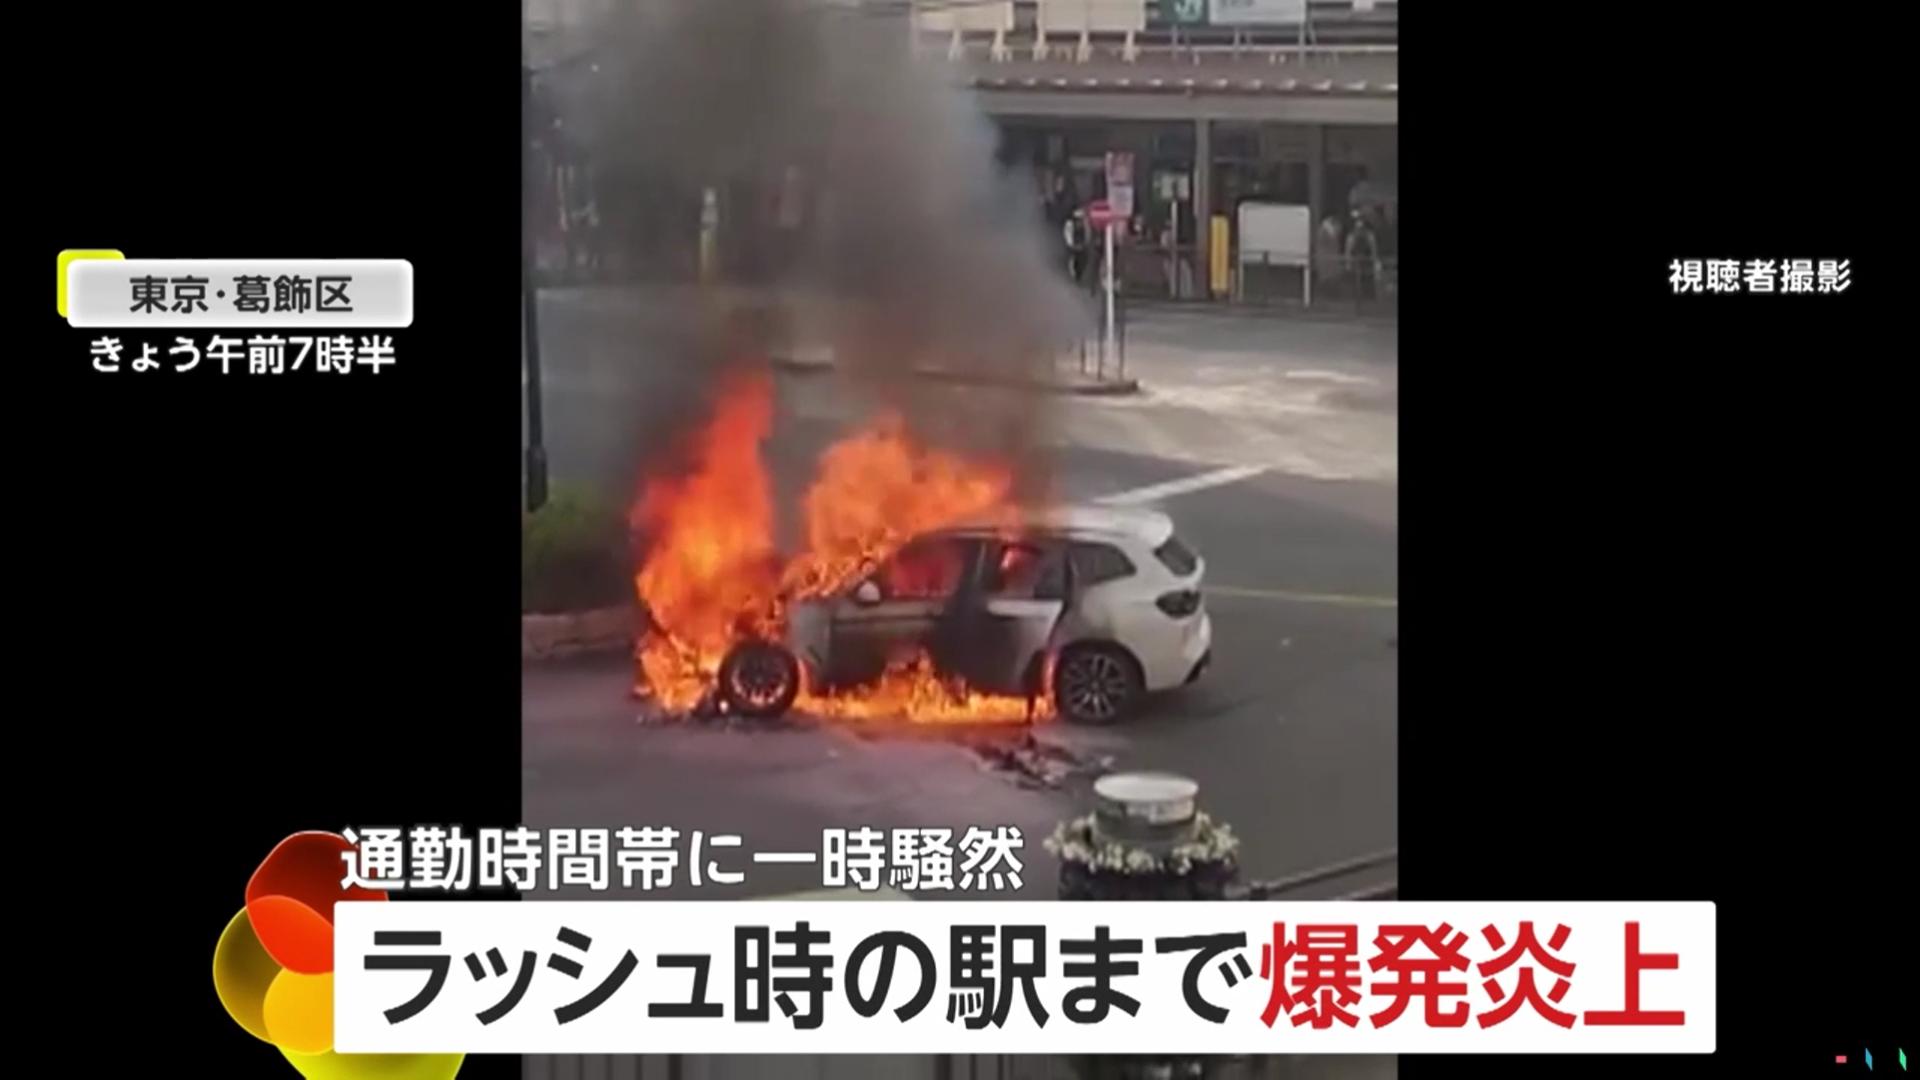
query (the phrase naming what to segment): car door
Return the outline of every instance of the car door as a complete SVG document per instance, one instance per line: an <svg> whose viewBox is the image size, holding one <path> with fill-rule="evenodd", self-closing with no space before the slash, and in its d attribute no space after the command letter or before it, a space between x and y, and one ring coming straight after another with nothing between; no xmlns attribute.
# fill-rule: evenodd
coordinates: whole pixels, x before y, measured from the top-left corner
<svg viewBox="0 0 1920 1080"><path fill-rule="evenodd" d="M844 594L833 604L828 682L843 686L868 682L880 676L888 663L922 648L932 652L937 631L950 622L973 577L981 545L978 540L962 536L938 535L914 540L879 565L872 574Z"/></svg>
<svg viewBox="0 0 1920 1080"><path fill-rule="evenodd" d="M1020 695L1038 687L1039 666L1066 605L1069 577L1064 545L1039 537L984 540L974 592L966 597L951 634L942 636L943 650L935 656L943 669L959 675L973 688L992 693Z"/></svg>

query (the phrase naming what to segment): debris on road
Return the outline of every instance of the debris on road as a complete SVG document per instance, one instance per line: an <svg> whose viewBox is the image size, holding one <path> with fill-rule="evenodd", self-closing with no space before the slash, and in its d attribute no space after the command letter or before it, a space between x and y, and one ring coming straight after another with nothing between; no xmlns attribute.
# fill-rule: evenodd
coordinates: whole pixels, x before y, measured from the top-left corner
<svg viewBox="0 0 1920 1080"><path fill-rule="evenodd" d="M1089 759L1059 745L1038 739L1029 733L1016 740L984 739L973 742L971 748L984 770L1011 775L1020 786L1032 789L1056 789L1075 776L1097 776L1111 769L1114 757L1107 755Z"/></svg>

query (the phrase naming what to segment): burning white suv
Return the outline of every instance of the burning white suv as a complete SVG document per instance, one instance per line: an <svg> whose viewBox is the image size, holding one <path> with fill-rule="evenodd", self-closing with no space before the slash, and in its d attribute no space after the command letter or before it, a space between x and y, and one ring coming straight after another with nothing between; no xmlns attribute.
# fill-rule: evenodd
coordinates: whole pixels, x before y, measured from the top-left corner
<svg viewBox="0 0 1920 1080"><path fill-rule="evenodd" d="M873 682L905 651L924 650L940 673L963 680L973 691L1035 698L1050 691L1059 716L1083 723L1110 723L1128 714L1145 695L1197 680L1210 661L1211 625L1200 594L1205 562L1175 536L1171 519L1158 511L1065 505L1006 518L964 523L921 535L837 595L797 602L790 611L783 642L745 642L731 651L720 668L717 691L728 711L761 718L785 713L799 694L804 664L807 687L826 691Z"/></svg>

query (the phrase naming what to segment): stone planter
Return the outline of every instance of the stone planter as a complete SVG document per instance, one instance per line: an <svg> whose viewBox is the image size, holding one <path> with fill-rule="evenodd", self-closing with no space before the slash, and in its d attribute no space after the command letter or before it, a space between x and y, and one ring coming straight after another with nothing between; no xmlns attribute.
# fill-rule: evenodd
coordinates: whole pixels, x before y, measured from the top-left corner
<svg viewBox="0 0 1920 1080"><path fill-rule="evenodd" d="M523 660L551 659L582 654L630 650L633 644L636 613L630 605L576 612L545 614L527 614L522 617Z"/></svg>
<svg viewBox="0 0 1920 1080"><path fill-rule="evenodd" d="M1198 785L1183 777L1165 773L1112 773L1094 784L1095 811L1060 824L1042 844L1060 860L1059 900L1226 900L1238 878L1238 841L1229 826L1198 810ZM1080 1080L1194 1080L1220 1076L1226 1059L1191 1056L1121 1055L1072 1058L1072 1068Z"/></svg>

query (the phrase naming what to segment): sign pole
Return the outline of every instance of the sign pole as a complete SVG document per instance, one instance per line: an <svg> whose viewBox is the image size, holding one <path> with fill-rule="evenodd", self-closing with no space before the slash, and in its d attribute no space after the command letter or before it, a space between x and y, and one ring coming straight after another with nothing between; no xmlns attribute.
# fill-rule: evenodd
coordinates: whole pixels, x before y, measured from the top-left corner
<svg viewBox="0 0 1920 1080"><path fill-rule="evenodd" d="M1110 343L1117 350L1115 294L1117 284L1115 262L1117 240L1115 230L1117 223L1131 221L1133 210L1133 156L1131 152L1108 152L1105 161L1105 169L1107 189L1104 281L1106 294L1104 343Z"/></svg>
<svg viewBox="0 0 1920 1080"><path fill-rule="evenodd" d="M1181 260L1179 250L1179 235L1178 228L1181 203L1177 195L1171 202L1169 242L1169 298L1177 300L1181 298L1180 282L1181 276Z"/></svg>
<svg viewBox="0 0 1920 1080"><path fill-rule="evenodd" d="M1105 255L1104 276L1105 298L1105 332L1104 339L1107 345L1103 347L1103 353L1116 342L1115 282L1114 265L1116 243L1114 222L1110 218L1105 229Z"/></svg>
<svg viewBox="0 0 1920 1080"><path fill-rule="evenodd" d="M547 459L544 444L542 373L538 311L537 236L538 224L536 180L541 159L535 123L539 116L534 97L534 74L531 66L522 66L523 130L521 150L523 198L521 229L522 235L521 269L523 298L523 361L526 378L525 400L527 443L525 451L525 505L529 512L540 509L548 499Z"/></svg>

